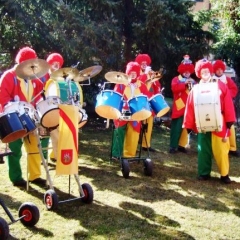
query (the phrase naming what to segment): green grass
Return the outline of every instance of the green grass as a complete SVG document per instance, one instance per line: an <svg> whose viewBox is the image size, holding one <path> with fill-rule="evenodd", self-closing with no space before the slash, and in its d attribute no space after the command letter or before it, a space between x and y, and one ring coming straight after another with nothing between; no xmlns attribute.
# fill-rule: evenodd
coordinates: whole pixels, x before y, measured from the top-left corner
<svg viewBox="0 0 240 240"><path fill-rule="evenodd" d="M220 184L218 172L214 161L212 174L213 178L209 181L203 182L197 181L197 165L196 136L192 136L190 154L179 153L174 155L168 154L169 138L169 130L165 127L155 125L152 140L152 147L160 151L150 155L154 164L152 177L148 177L143 174L143 161L130 163L130 179L123 179L119 162L109 162L112 130L104 128L104 124L100 120L93 125L89 123L83 128L80 134L79 155L79 174L81 184L86 182L92 186L94 193L94 201L90 204L85 204L78 200L59 204L57 211L47 211L43 201L44 194L48 189L31 184L29 191L12 186L7 174L7 164L1 165L1 173L0 177L1 187L0 197L6 204L13 216L17 219L19 206L24 202L30 201L36 204L40 211L40 220L34 228L27 228L19 222L10 225L10 239L29 239L33 240L48 239L84 239L101 240L110 239L137 240L180 239L240 239L240 179L239 175L240 159L230 157L231 166L230 175L235 182L229 185ZM54 182L54 187L60 201L79 196L77 185L73 177L70 177L70 197L69 193L69 176L55 176L55 164L49 163L50 174ZM22 161L22 168L26 176L26 155L24 154ZM9 218L1 208L0 216L9 222ZM42 177L46 176L43 168ZM144 151L143 157L147 156Z"/></svg>

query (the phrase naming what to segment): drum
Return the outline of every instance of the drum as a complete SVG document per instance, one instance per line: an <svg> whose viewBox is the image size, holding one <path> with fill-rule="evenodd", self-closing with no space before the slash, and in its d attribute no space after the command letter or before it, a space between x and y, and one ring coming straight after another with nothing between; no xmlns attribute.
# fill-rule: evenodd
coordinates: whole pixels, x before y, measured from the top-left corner
<svg viewBox="0 0 240 240"><path fill-rule="evenodd" d="M16 112L10 112L8 113L4 113L0 115L0 139L1 139L3 143L7 143L12 142L16 140L25 136L27 132L27 131L19 117L19 114Z"/></svg>
<svg viewBox="0 0 240 240"><path fill-rule="evenodd" d="M87 122L88 118L88 115L87 115L85 110L81 108L79 108L79 123L78 128L82 128Z"/></svg>
<svg viewBox="0 0 240 240"><path fill-rule="evenodd" d="M152 110L153 110L156 115L156 117L161 117L167 113L170 109L170 108L164 99L163 95L161 94L157 94L155 95L149 99L150 106Z"/></svg>
<svg viewBox="0 0 240 240"><path fill-rule="evenodd" d="M60 101L59 97L54 96L50 96L43 100L42 100L36 104L36 108L38 112L38 114L40 118L40 123L43 127L48 128L53 128L58 126L59 124L59 104L61 104L61 99Z"/></svg>
<svg viewBox="0 0 240 240"><path fill-rule="evenodd" d="M96 113L100 116L104 118L111 119L118 119L120 118L123 105L123 98L121 94L116 92L112 90L105 90L98 94L97 96L97 100L95 108Z"/></svg>
<svg viewBox="0 0 240 240"><path fill-rule="evenodd" d="M205 83L194 85L193 89L194 103L194 109L197 129L199 133L203 132L220 131L222 130L223 124L223 118L221 113L220 94L219 96L218 84L215 82L211 82L209 83Z"/></svg>
<svg viewBox="0 0 240 240"><path fill-rule="evenodd" d="M4 108L4 113L17 112L19 115L19 117L27 131L27 134L34 131L36 129L35 118L35 110L32 104L23 101L19 101L17 102L9 102Z"/></svg>
<svg viewBox="0 0 240 240"><path fill-rule="evenodd" d="M62 103L65 104L72 104L70 91L68 85L69 84L65 81L55 81L51 79L49 79L46 84L45 89L45 96L47 97L51 96L55 96L59 97ZM83 102L83 96L81 87L78 82L71 81L70 84L72 95L74 102L76 102L78 101L82 106Z"/></svg>
<svg viewBox="0 0 240 240"><path fill-rule="evenodd" d="M132 115L132 120L139 121L144 120L150 117L152 113L151 112L150 107L147 96L143 95L140 95L133 98L128 101L129 108Z"/></svg>

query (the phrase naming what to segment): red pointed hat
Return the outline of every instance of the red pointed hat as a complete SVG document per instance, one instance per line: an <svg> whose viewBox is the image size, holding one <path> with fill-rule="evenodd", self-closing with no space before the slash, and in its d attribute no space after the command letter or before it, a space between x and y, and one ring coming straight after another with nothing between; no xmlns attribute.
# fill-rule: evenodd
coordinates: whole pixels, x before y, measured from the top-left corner
<svg viewBox="0 0 240 240"><path fill-rule="evenodd" d="M135 71L137 74L137 78L140 74L141 67L140 66L137 62L136 62L129 62L126 67L126 73L128 76L131 71Z"/></svg>
<svg viewBox="0 0 240 240"><path fill-rule="evenodd" d="M64 62L62 55L61 55L58 53L53 53L49 55L46 60L50 65L55 62L59 62L60 66L60 68L61 68Z"/></svg>
<svg viewBox="0 0 240 240"><path fill-rule="evenodd" d="M195 72L197 77L200 78L201 78L201 74L200 74L202 69L207 68L208 68L211 74L213 74L213 67L211 63L212 62L210 62L206 59L201 59L203 60L199 60L195 65Z"/></svg>
<svg viewBox="0 0 240 240"><path fill-rule="evenodd" d="M181 63L178 67L178 70L177 71L181 74L186 73L184 72L189 72L191 75L194 71L194 65L193 65L191 60L190 59L189 55L184 55L184 57L182 58L184 58Z"/></svg>
<svg viewBox="0 0 240 240"><path fill-rule="evenodd" d="M147 54L140 54L136 57L135 61L139 64L140 64L145 61L146 61L147 65L150 65L151 63L151 59L149 55Z"/></svg>
<svg viewBox="0 0 240 240"><path fill-rule="evenodd" d="M20 49L15 58L15 61L18 65L19 64L24 61L32 59L36 59L37 58L37 54L36 53L32 48L28 47L22 47L24 48Z"/></svg>
<svg viewBox="0 0 240 240"><path fill-rule="evenodd" d="M215 74L216 72L219 68L223 70L224 72L226 70L226 66L224 62L220 60L216 60L213 64L213 70Z"/></svg>

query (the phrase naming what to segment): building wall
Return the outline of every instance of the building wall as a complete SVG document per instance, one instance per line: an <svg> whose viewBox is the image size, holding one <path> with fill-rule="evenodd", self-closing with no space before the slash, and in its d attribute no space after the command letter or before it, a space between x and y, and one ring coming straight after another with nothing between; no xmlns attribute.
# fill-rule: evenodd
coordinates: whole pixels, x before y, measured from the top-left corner
<svg viewBox="0 0 240 240"><path fill-rule="evenodd" d="M210 1L208 0L198 1L196 0L196 2L193 8L193 12L196 12L200 10L209 10L211 6L210 3Z"/></svg>

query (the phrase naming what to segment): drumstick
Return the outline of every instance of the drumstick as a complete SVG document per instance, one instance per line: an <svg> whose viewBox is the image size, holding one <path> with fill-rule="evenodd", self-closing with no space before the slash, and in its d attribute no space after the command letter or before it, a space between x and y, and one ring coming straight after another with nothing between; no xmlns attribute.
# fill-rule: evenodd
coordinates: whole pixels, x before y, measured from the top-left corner
<svg viewBox="0 0 240 240"><path fill-rule="evenodd" d="M106 124L106 128L109 128L109 125L110 119L107 119Z"/></svg>
<svg viewBox="0 0 240 240"><path fill-rule="evenodd" d="M222 137L222 142L227 142L227 137L229 130L227 127L226 133L224 137L223 139Z"/></svg>

